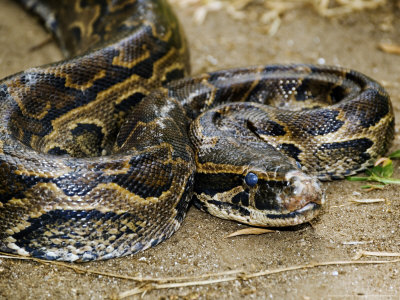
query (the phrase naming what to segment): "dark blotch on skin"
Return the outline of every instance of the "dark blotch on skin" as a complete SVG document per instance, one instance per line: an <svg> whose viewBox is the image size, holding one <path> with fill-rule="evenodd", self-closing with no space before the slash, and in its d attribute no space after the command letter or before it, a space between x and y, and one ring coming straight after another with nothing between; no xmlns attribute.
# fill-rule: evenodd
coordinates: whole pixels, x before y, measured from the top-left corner
<svg viewBox="0 0 400 300"><path fill-rule="evenodd" d="M54 183L68 196L84 196L94 188L98 185L95 181L93 177L91 181L89 178L86 178L81 174L73 172L68 173L50 180ZM103 180L100 176L98 180Z"/></svg>
<svg viewBox="0 0 400 300"><path fill-rule="evenodd" d="M244 191L235 195L232 199L232 203L235 204L240 204L240 203L244 206L248 206L249 204L249 196L248 192Z"/></svg>
<svg viewBox="0 0 400 300"><path fill-rule="evenodd" d="M154 181L155 182L163 177L163 184L153 184L153 182L146 183L145 176L143 178L143 172L141 168L145 164L150 161L157 161L157 153L152 155L153 154L144 153L133 158L130 162L131 166L129 170L124 174L120 174L107 177L105 176L98 180L102 182L113 182L121 186L127 190L143 198L152 197L160 197L162 193L170 189L173 179L173 175L171 169L171 165L165 165L163 169L158 173L160 174L153 175Z"/></svg>
<svg viewBox="0 0 400 300"><path fill-rule="evenodd" d="M102 132L102 128L94 124L78 123L76 128L74 128L71 132L74 138L74 145L79 147L85 154L85 148L90 149L91 155L100 155L102 148L102 144L104 137L104 133ZM82 136L85 141L84 145L81 140L79 140L79 136ZM71 155L74 156L74 154Z"/></svg>
<svg viewBox="0 0 400 300"><path fill-rule="evenodd" d="M175 70L170 71L165 75L165 79L162 83L162 85L164 85L174 80L176 80L184 77L185 75L185 71L181 69L173 69Z"/></svg>
<svg viewBox="0 0 400 300"><path fill-rule="evenodd" d="M272 202L269 197L267 198L259 198L255 199L255 207L259 210L271 210L272 208ZM271 192L269 196L272 197L276 197L276 194L272 192Z"/></svg>
<svg viewBox="0 0 400 300"><path fill-rule="evenodd" d="M300 155L302 151L299 148L292 144L282 143L284 144L280 144L278 148L282 151L287 155L293 158L297 161L299 161L299 155Z"/></svg>
<svg viewBox="0 0 400 300"><path fill-rule="evenodd" d="M330 143L322 144L320 149L322 150L325 149L329 150L344 149L348 149L350 148L355 150L359 152L364 152L373 145L372 141L366 138L362 138L360 139L356 139L342 142Z"/></svg>
<svg viewBox="0 0 400 300"><path fill-rule="evenodd" d="M145 95L139 92L137 92L124 99L122 102L118 104L116 104L115 109L117 112L122 111L122 112L126 112L128 111L142 100L145 96Z"/></svg>
<svg viewBox="0 0 400 300"><path fill-rule="evenodd" d="M315 126L305 127L301 128L306 132L313 136L323 135L334 132L338 130L343 126L344 122L335 118L339 115L339 111L324 109L320 109L310 112L309 121L310 119L310 124L315 124ZM320 126L325 125L327 126Z"/></svg>
<svg viewBox="0 0 400 300"><path fill-rule="evenodd" d="M71 131L73 135L78 136L84 134L89 133L93 135L98 137L101 141L104 135L102 132L102 128L94 124L92 124L78 123L77 127L75 128Z"/></svg>
<svg viewBox="0 0 400 300"><path fill-rule="evenodd" d="M55 155L65 155L69 153L66 150L62 149L59 147L55 147L51 149L48 152L48 154Z"/></svg>
<svg viewBox="0 0 400 300"><path fill-rule="evenodd" d="M333 88L330 94L331 98L333 103L336 103L340 101L346 96L346 92L343 88L342 86L335 86L337 87Z"/></svg>
<svg viewBox="0 0 400 300"><path fill-rule="evenodd" d="M235 176L231 174L223 174L225 173L217 174L207 174L197 173L195 176L195 184L194 191L199 194L204 193L212 197L216 194L228 191L234 188L243 184L243 179L239 176ZM214 184L210 185L210 183L211 182Z"/></svg>
<svg viewBox="0 0 400 300"><path fill-rule="evenodd" d="M277 194L281 193L284 188L287 184L286 182L276 181L269 180L271 181L260 180L258 184L260 190L258 194L255 198L255 207L260 210L273 210L277 211L281 210L281 204L277 202Z"/></svg>
<svg viewBox="0 0 400 300"><path fill-rule="evenodd" d="M309 99L308 91L310 90L309 85L309 80L305 79L304 79L301 84L301 85L296 88L296 90L295 97L296 101L304 101L308 99Z"/></svg>
<svg viewBox="0 0 400 300"><path fill-rule="evenodd" d="M81 40L81 31L79 27L73 27L71 30L72 35L77 42L80 42Z"/></svg>
<svg viewBox="0 0 400 300"><path fill-rule="evenodd" d="M374 103L375 110L371 110L362 109L358 110L358 119L360 123L363 127L368 128L375 125L384 117L389 113L388 97L383 96L379 94L376 90L371 90L364 91L364 96L371 99Z"/></svg>
<svg viewBox="0 0 400 300"><path fill-rule="evenodd" d="M199 209L205 212L208 212L208 210L204 202L200 201L195 193L192 198L193 202L194 205Z"/></svg>
<svg viewBox="0 0 400 300"><path fill-rule="evenodd" d="M255 125L251 121L247 121L247 126L251 132L252 132L258 136L262 135L269 136L282 136L286 134L286 132L283 126L273 121L269 120L263 120L263 122L259 124Z"/></svg>
<svg viewBox="0 0 400 300"><path fill-rule="evenodd" d="M354 168L357 169L359 165L365 162L371 158L370 154L366 152L373 144L373 142L365 137L360 139L356 139L348 141L342 142L322 144L316 153L321 152L326 154L323 155L330 155L339 159L346 157L352 157L354 162ZM331 177L334 178L334 176Z"/></svg>

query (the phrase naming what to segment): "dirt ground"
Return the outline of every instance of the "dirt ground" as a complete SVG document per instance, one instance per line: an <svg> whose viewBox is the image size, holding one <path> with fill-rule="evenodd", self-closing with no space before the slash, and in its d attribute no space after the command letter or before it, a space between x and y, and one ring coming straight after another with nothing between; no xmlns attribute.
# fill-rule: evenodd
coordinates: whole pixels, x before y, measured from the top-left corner
<svg viewBox="0 0 400 300"><path fill-rule="evenodd" d="M145 252L123 258L76 265L80 268L123 275L149 277L189 276L233 270L243 270L248 274L255 272L329 261L349 261L359 250L372 251L400 252L400 186L387 186L384 190L369 192L361 191L359 182L337 181L322 184L326 193L327 205L322 215L310 224L262 235L225 238L231 233L246 226L216 218L191 207L181 229L165 242ZM274 36L268 36L258 21L252 19L252 8L247 22L234 20L224 11L210 13L202 25L195 24L192 9L175 8L190 42L193 73L248 65L295 62L332 64L350 67L365 73L383 83L391 95L398 123L400 119L400 56L378 50L378 43L400 44L400 3L391 2L386 6L373 11L365 11L330 19L322 17L309 8L295 9L283 15L281 25ZM400 262L392 262L387 264L332 265L286 271L275 274L196 286L147 291L142 295L144 299L321 299L400 299ZM140 285L134 281L96 274L80 273L59 265L47 265L32 261L11 259L1 256L0 261L0 299L93 299L114 298ZM48 44L35 51L29 48L46 40L48 35L38 23L10 0L0 0L0 78L32 66L61 59L61 55L54 44ZM355 199L385 199L386 201L373 204L356 205L350 201ZM400 149L400 141L397 133L393 149ZM399 163L395 163L395 177L400 177ZM362 260L387 260L390 258L368 257Z"/></svg>

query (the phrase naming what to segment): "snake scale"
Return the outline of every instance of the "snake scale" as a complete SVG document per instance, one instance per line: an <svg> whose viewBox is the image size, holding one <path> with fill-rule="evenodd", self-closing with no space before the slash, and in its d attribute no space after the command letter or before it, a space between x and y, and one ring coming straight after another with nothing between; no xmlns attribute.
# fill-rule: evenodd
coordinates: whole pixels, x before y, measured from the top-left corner
<svg viewBox="0 0 400 300"><path fill-rule="evenodd" d="M22 4L39 15L58 40L68 59L54 64L33 68L0 80L0 251L53 260L82 261L113 258L137 252L161 243L178 229L192 199L196 206L217 216L259 226L289 226L309 221L319 213L324 202L324 197L318 180L338 179L362 170L380 155L386 152L393 138L394 115L388 94L377 82L358 72L337 67L306 65L272 65L220 71L189 77L189 57L184 35L170 7L164 0L46 0L20 0Z"/></svg>

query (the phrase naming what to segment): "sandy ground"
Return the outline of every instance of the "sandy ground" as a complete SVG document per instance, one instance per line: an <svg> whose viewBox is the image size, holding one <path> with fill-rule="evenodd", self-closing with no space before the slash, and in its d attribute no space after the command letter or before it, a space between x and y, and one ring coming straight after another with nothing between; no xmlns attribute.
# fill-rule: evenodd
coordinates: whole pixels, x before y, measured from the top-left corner
<svg viewBox="0 0 400 300"><path fill-rule="evenodd" d="M77 265L81 268L132 276L136 275L153 277L188 276L240 269L248 273L318 262L350 260L359 250L400 252L400 186L388 186L383 191L361 192L360 184L343 181L322 184L326 191L327 205L323 214L311 224L263 235L226 238L228 234L246 226L215 218L191 207L181 229L168 240L157 247L136 255L124 258ZM378 43L384 42L400 44L400 8L394 2L386 7L370 12L362 12L330 20L321 17L309 9L294 10L284 15L281 26L274 37L267 36L256 21L237 22L223 12L209 14L203 25L196 25L189 9L176 9L187 34L191 47L193 73L248 65L295 62L336 64L356 69L376 78L386 86L392 98L397 120L399 120L400 98L400 57L377 50ZM144 295L143 299L237 299L241 298L310 299L400 299L400 262L378 265L336 265L289 271L271 275L199 286L150 291ZM100 299L114 297L138 285L134 281L76 272L61 266L4 258L0 258L0 299ZM55 45L49 44L34 52L27 48L46 40L47 35L34 19L9 0L0 0L0 78L28 67L54 61L61 57ZM351 204L351 199L382 198L387 202L364 205ZM400 149L400 142L397 134L393 149ZM395 176L400 177L399 163L397 162Z"/></svg>

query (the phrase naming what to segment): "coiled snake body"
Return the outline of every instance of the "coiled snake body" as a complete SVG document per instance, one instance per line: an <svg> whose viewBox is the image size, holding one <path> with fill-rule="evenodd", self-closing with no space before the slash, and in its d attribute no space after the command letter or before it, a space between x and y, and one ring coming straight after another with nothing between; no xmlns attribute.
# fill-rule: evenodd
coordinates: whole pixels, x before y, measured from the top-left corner
<svg viewBox="0 0 400 300"><path fill-rule="evenodd" d="M304 65L276 65L221 71L178 80L189 73L189 58L184 37L178 23L166 2L161 0L79 1L47 1L21 0L23 4L40 15L59 40L62 48L71 59L48 66L33 68L0 81L0 250L47 259L74 261L112 258L134 253L156 245L170 236L180 226L192 197L197 206L218 216L260 226L288 226L308 221L318 213L324 200L317 178L326 180L340 178L361 170L387 150L393 137L394 116L388 95L378 83L357 72L335 67Z"/></svg>

